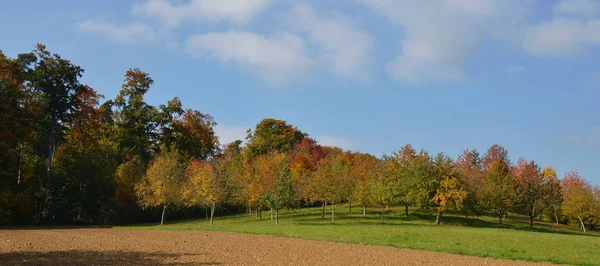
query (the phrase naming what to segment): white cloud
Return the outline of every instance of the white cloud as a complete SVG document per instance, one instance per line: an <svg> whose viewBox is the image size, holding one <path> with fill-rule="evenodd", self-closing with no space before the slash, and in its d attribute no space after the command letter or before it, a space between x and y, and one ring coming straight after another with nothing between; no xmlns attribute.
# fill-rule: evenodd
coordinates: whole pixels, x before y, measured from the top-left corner
<svg viewBox="0 0 600 266"><path fill-rule="evenodd" d="M484 39L509 39L514 32L514 28L522 19L529 1L505 0L432 0L410 1L384 0L359 0L363 3L387 16L389 20L401 26L404 30L404 37L400 42L401 54L386 65L386 71L395 79L416 83L432 80L458 80L464 77L464 66L470 55Z"/></svg>
<svg viewBox="0 0 600 266"><path fill-rule="evenodd" d="M245 143L247 127L239 126L230 126L223 124L219 124L214 128L215 134L219 137L219 141L223 146L236 140L241 140Z"/></svg>
<svg viewBox="0 0 600 266"><path fill-rule="evenodd" d="M519 65L509 65L505 67L505 72L512 73L519 73L527 71L525 70L527 69L523 66Z"/></svg>
<svg viewBox="0 0 600 266"><path fill-rule="evenodd" d="M149 18L154 18L159 20L167 27L174 27L187 20L198 22L204 22L229 21L238 24L246 24L255 16L267 8L272 0L191 0L184 4L174 5L170 0L148 0L144 2L135 4L132 10L132 14Z"/></svg>
<svg viewBox="0 0 600 266"><path fill-rule="evenodd" d="M231 31L229 32L211 33L194 35L188 38L185 45L185 49L187 53L195 57L213 57L225 63L233 61L245 70L258 76L268 82L274 85L281 85L287 83L291 78L308 69L311 65L311 60L303 54L305 49L304 41L295 35L287 33L278 33L269 37L265 37L254 33L242 31Z"/></svg>
<svg viewBox="0 0 600 266"><path fill-rule="evenodd" d="M580 53L587 47L595 45L600 45L600 19L596 20L587 20L564 18L559 17L535 26L531 26L527 31L527 35L524 40L524 47L530 54L538 56L557 57L555 58L570 56Z"/></svg>
<svg viewBox="0 0 600 266"><path fill-rule="evenodd" d="M311 40L317 43L320 47L321 61L330 67L335 74L347 77L363 79L367 77L366 68L370 60L370 56L373 49L373 39L368 33L357 28L356 23L343 15L321 16L317 15L311 7L307 5L297 5L286 17L286 21L292 29L302 31L308 34Z"/></svg>
<svg viewBox="0 0 600 266"><path fill-rule="evenodd" d="M109 39L116 42L129 44L134 43L156 43L158 40L157 34L152 28L145 24L136 22L124 25L111 24L100 20L85 20L75 24L74 28L78 31L85 33L104 36Z"/></svg>
<svg viewBox="0 0 600 266"><path fill-rule="evenodd" d="M553 9L556 14L577 16L586 17L594 17L600 15L600 1L596 0L563 0L554 5Z"/></svg>
<svg viewBox="0 0 600 266"><path fill-rule="evenodd" d="M352 142L344 138L326 135L323 135L315 137L315 140L320 144L326 146L333 146L341 148L344 150L348 150L352 149L354 145L353 144Z"/></svg>

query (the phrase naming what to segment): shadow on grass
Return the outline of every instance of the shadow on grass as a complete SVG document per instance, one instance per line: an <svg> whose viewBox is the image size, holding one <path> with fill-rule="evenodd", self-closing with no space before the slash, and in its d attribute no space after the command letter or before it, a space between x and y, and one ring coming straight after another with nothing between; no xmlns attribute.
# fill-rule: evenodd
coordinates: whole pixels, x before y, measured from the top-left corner
<svg viewBox="0 0 600 266"><path fill-rule="evenodd" d="M104 225L82 226L48 226L42 225L40 226L2 226L1 225L0 230L46 230L75 229L93 229L102 228L109 229L113 227L113 226L108 225Z"/></svg>
<svg viewBox="0 0 600 266"><path fill-rule="evenodd" d="M218 265L223 264L218 262L184 262L176 261L182 257L180 256L193 255L197 254L175 254L160 252L134 252L112 251L53 251L49 252L22 252L0 253L0 262L4 265L66 265L70 266L75 265Z"/></svg>

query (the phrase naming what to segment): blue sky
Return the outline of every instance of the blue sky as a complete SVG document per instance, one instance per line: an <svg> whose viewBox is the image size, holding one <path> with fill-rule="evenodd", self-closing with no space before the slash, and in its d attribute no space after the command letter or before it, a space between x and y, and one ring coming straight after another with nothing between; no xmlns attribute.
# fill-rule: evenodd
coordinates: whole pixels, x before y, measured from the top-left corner
<svg viewBox="0 0 600 266"><path fill-rule="evenodd" d="M287 120L323 143L379 155L391 153L407 143L434 153L443 151L455 157L465 148L476 148L483 153L490 145L498 143L508 148L512 161L524 157L545 166L553 166L560 174L573 169L595 184L600 184L600 44L600 0L430 0L418 1L386 0L245 0L59 1L23 1L4 1L0 10L0 49L10 56L29 51L39 42L86 69L83 80L109 98L116 97L127 68L138 67L151 74L156 83L146 97L151 104L161 104L177 95L185 106L213 115L219 124L217 131L224 142L243 137L245 131L267 116Z"/></svg>

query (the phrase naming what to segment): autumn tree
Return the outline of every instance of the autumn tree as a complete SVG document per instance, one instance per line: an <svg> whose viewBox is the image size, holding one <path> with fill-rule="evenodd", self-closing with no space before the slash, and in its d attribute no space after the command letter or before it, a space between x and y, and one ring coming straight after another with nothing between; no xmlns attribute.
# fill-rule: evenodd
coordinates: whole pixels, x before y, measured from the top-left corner
<svg viewBox="0 0 600 266"><path fill-rule="evenodd" d="M507 150L503 147L498 145L493 145L488 150L483 159L485 180L482 194L485 206L490 210L498 217L499 225L502 225L502 220L505 215L513 206L515 200L514 179L510 169L510 163Z"/></svg>
<svg viewBox="0 0 600 266"><path fill-rule="evenodd" d="M305 202L308 207L308 212L310 215L310 207L315 201L316 184L312 182L314 173L316 172L319 162L324 156L322 148L318 145L316 141L310 138L304 138L299 142L289 154L290 160L290 172L293 182L293 189L298 202Z"/></svg>
<svg viewBox="0 0 600 266"><path fill-rule="evenodd" d="M168 128L171 135L169 142L176 146L182 153L199 160L205 160L216 154L219 147L219 142L213 127L217 125L212 116L200 112L196 110L186 109L179 120L178 118L173 119ZM166 109L161 113L169 113L168 109Z"/></svg>
<svg viewBox="0 0 600 266"><path fill-rule="evenodd" d="M168 207L181 205L182 201L182 186L186 169L185 160L181 154L175 149L163 149L150 164L144 176L135 187L136 195L138 199L138 203L142 208L155 207L162 207L161 225L164 224L165 213Z"/></svg>
<svg viewBox="0 0 600 266"><path fill-rule="evenodd" d="M516 194L519 205L525 209L529 217L530 223L530 228L533 228L533 221L536 214L536 209L541 209L543 198L545 191L545 177L542 173L539 166L533 161L528 161L522 158L518 162L515 169L516 190Z"/></svg>
<svg viewBox="0 0 600 266"><path fill-rule="evenodd" d="M440 225L442 218L443 212L447 210L448 208L453 207L459 210L463 207L463 202L468 195L465 186L461 181L460 177L455 168L454 163L450 157L440 152L434 159L433 174L438 181L438 187L434 196L431 200L437 205L438 213L436 219L436 224Z"/></svg>
<svg viewBox="0 0 600 266"><path fill-rule="evenodd" d="M225 192L225 185L220 177L224 176L219 172L225 170L225 160L219 159L211 163L203 161L192 160L188 165L185 175L185 180L183 188L183 197L187 206L207 206L210 210L210 224L213 225L215 208L224 200Z"/></svg>
<svg viewBox="0 0 600 266"><path fill-rule="evenodd" d="M579 221L581 229L586 233L586 228L585 223L594 217L594 203L595 199L592 186L576 172L567 172L561 182L563 191L564 202L563 203L563 211L566 216L570 218L574 218Z"/></svg>
<svg viewBox="0 0 600 266"><path fill-rule="evenodd" d="M484 177L482 169L481 160L478 150L469 150L467 149L459 156L455 163L455 168L460 179L466 190L467 194L466 198L463 201L463 206L462 210L466 216L470 215L479 215L482 211L482 193L484 182Z"/></svg>
<svg viewBox="0 0 600 266"><path fill-rule="evenodd" d="M544 206L551 210L553 216L557 225L559 222L558 214L563 201L562 187L559 179L558 179L556 171L551 167L547 167L542 170L542 175L544 176L545 184L545 193L543 197Z"/></svg>
<svg viewBox="0 0 600 266"><path fill-rule="evenodd" d="M380 166L380 161L376 157L369 154L361 153L355 153L353 157L353 163L350 169L350 177L355 183L349 202L349 211L352 212L352 201L359 203L363 208L363 216L366 216L366 207L371 204L370 187L370 182L378 173Z"/></svg>
<svg viewBox="0 0 600 266"><path fill-rule="evenodd" d="M381 220L383 221L384 214L387 206L397 203L399 196L401 183L400 175L398 174L399 164L395 157L384 156L381 165L381 169L371 178L368 181L369 197L368 202L381 206ZM365 211L363 208L363 216L365 215Z"/></svg>

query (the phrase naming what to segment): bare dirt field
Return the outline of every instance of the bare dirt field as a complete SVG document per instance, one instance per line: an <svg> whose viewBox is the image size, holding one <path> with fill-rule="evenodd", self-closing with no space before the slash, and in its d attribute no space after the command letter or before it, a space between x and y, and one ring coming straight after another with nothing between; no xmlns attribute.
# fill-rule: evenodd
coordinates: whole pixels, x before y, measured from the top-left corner
<svg viewBox="0 0 600 266"><path fill-rule="evenodd" d="M196 265L545 265L527 262L490 259L425 251L402 249L387 247L305 240L269 236L203 231L155 231L120 229L34 229L30 230L0 230L0 265L7 265Z"/></svg>

